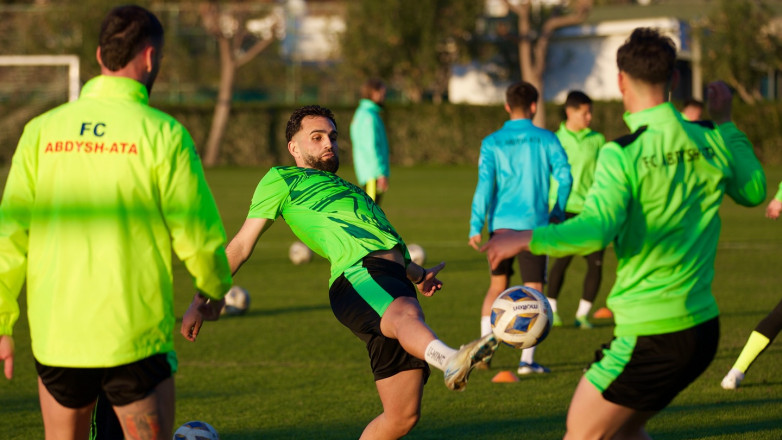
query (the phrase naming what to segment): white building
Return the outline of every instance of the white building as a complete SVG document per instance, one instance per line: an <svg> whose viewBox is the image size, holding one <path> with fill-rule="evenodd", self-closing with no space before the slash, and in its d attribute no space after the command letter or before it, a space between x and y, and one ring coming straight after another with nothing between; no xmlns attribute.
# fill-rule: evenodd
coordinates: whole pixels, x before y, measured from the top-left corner
<svg viewBox="0 0 782 440"><path fill-rule="evenodd" d="M696 98L702 98L702 84L700 66L700 53L697 41L693 44L689 25L684 21L667 17L627 20L607 21L599 23L574 26L558 29L550 40L544 76L544 90L543 97L545 101L562 103L570 90L583 90L596 100L620 100L621 96L617 84L616 52L636 27L655 27L672 38L679 50L678 55L683 84L687 94ZM487 66L474 65L454 67L449 87L449 101L456 103L483 104L489 105L502 104L509 81L497 81Z"/></svg>

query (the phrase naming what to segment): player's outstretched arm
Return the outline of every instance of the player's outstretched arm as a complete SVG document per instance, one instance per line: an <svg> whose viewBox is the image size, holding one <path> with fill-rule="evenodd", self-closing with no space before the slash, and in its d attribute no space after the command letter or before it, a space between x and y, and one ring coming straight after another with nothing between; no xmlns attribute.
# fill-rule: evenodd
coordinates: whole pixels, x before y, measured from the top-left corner
<svg viewBox="0 0 782 440"><path fill-rule="evenodd" d="M183 316L180 332L188 341L195 342L197 336L204 321L215 321L219 319L220 313L225 304L225 299L216 300L208 298L199 292L194 297L192 302Z"/></svg>
<svg viewBox="0 0 782 440"><path fill-rule="evenodd" d="M406 268L406 273L408 277L416 286L424 296L432 296L436 291L441 289L443 284L436 276L445 266L445 262L442 262L436 266L426 269L412 261Z"/></svg>
<svg viewBox="0 0 782 440"><path fill-rule="evenodd" d="M3 361L4 365L4 374L7 379L12 379L13 373L14 345L14 341L11 335L0 335L0 361Z"/></svg>
<svg viewBox="0 0 782 440"><path fill-rule="evenodd" d="M259 218L247 218L241 228L227 246L226 251L232 274L236 274L241 266L251 255L260 237L275 221L271 219Z"/></svg>
<svg viewBox="0 0 782 440"><path fill-rule="evenodd" d="M236 273L244 262L249 258L261 235L273 224L273 220L260 218L248 218L226 248L226 253L232 274ZM225 303L225 299L215 300L197 293L183 316L180 332L187 340L194 342L204 321L217 320Z"/></svg>
<svg viewBox="0 0 782 440"><path fill-rule="evenodd" d="M708 97L707 105L711 116L718 125L727 147L732 152L731 166L733 174L726 187L726 193L740 205L752 207L760 204L766 199L766 179L762 166L754 153L752 145L746 135L742 132L731 122L732 116L732 94L728 86L723 81L717 81L709 84L707 89Z"/></svg>
<svg viewBox="0 0 782 440"><path fill-rule="evenodd" d="M532 236L532 230L526 230L522 231L509 231L494 235L488 242L481 247L481 252L486 252L491 268L494 269L502 260L513 257L523 250L529 250L529 246Z"/></svg>

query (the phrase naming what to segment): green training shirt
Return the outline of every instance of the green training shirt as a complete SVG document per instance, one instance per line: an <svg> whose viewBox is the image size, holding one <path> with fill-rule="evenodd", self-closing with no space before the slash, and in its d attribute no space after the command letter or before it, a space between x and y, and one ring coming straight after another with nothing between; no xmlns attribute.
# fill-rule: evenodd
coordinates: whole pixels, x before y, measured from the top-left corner
<svg viewBox="0 0 782 440"><path fill-rule="evenodd" d="M23 283L27 282L28 313L33 355L44 365L71 367L109 367L133 362L155 354L172 352L175 322L171 266L172 250L183 261L197 288L212 298L221 298L231 285L231 276L225 252L225 232L191 138L183 126L169 116L149 106L147 90L141 83L127 78L99 76L86 83L78 100L56 108L28 122L16 149L0 207L0 334L10 334L19 312L17 298Z"/></svg>
<svg viewBox="0 0 782 440"><path fill-rule="evenodd" d="M535 229L530 246L532 253L559 256L575 254L585 255L603 248L613 240L618 261L617 278L606 303L614 313L617 336L660 334L686 329L717 316L718 309L711 291L716 250L720 229L719 206L725 193L741 205L754 206L763 202L766 190L764 173L746 136L731 123L722 124L719 128L708 122L686 122L669 102L623 117L633 133L605 145L600 151L594 183L587 197L582 214L561 224Z"/></svg>
<svg viewBox="0 0 782 440"><path fill-rule="evenodd" d="M248 218L264 218L274 220L281 216L299 239L317 254L329 260L331 267L330 285L349 267L353 265L369 253L378 250L389 250L400 244L406 263L410 261L409 254L401 238L388 221L384 213L363 190L332 173L315 169L290 166L272 167L259 183L253 196Z"/></svg>
<svg viewBox="0 0 782 440"><path fill-rule="evenodd" d="M572 178L571 190L564 211L577 214L581 212L587 192L592 184L599 150L605 143L605 137L600 133L588 128L575 132L567 129L564 122L555 133L567 155L569 165ZM557 198L557 182L552 178L552 187L550 191L550 206L555 205Z"/></svg>

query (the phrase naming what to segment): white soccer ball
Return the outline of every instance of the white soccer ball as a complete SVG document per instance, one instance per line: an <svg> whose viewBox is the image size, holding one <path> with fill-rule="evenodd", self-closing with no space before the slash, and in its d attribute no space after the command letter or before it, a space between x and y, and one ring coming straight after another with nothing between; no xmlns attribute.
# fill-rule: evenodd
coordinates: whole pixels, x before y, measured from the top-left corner
<svg viewBox="0 0 782 440"><path fill-rule="evenodd" d="M420 266L424 266L426 259L426 254L424 250L420 245L416 244L409 244L407 247L412 261Z"/></svg>
<svg viewBox="0 0 782 440"><path fill-rule="evenodd" d="M289 252L289 259L293 264L298 265L308 263L311 261L313 255L313 251L300 241L297 241L290 245Z"/></svg>
<svg viewBox="0 0 782 440"><path fill-rule="evenodd" d="M521 349L533 347L543 341L551 329L553 316L550 304L542 293L534 289L524 286L513 286L501 293L492 305L491 322L493 332L496 337L505 344L515 348Z"/></svg>
<svg viewBox="0 0 782 440"><path fill-rule="evenodd" d="M173 439L176 440L219 440L219 433L209 424L202 421L190 421L181 426L175 431Z"/></svg>
<svg viewBox="0 0 782 440"><path fill-rule="evenodd" d="M234 286L225 294L225 305L220 314L235 315L239 315L243 314L248 310L250 303L250 297L248 292L243 288L239 286Z"/></svg>

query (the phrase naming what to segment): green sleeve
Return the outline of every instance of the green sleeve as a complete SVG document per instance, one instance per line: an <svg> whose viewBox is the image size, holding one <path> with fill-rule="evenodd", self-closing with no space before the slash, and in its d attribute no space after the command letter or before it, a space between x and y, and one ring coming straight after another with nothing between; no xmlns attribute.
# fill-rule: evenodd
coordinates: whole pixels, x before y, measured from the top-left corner
<svg viewBox="0 0 782 440"><path fill-rule="evenodd" d="M172 129L171 142L176 146L170 163L160 166L157 171L160 184L161 204L166 223L170 231L173 250L185 265L189 273L193 276L196 288L209 297L215 299L222 298L231 287L232 279L225 251L226 236L216 203L206 180L191 137L183 127L177 125Z"/></svg>
<svg viewBox="0 0 782 440"><path fill-rule="evenodd" d="M0 335L11 335L13 327L19 316L19 308L17 300L26 276L30 224L35 193L35 173L37 157L35 147L38 135L37 124L38 120L33 120L26 127L14 155L0 206Z"/></svg>
<svg viewBox="0 0 782 440"><path fill-rule="evenodd" d="M579 215L560 224L552 224L534 230L530 246L531 253L540 255L544 254L556 257L571 255L585 255L604 248L616 237L621 226L626 220L631 193L631 186L623 162L621 151L615 144L607 144L601 151L598 159L594 183L585 202L584 209Z"/></svg>
<svg viewBox="0 0 782 440"><path fill-rule="evenodd" d="M731 167L734 177L727 183L726 192L731 198L739 204L747 206L757 206L765 200L766 194L766 181L764 172L760 163L754 153L752 145L744 133L739 130L731 121L720 125L719 130L725 141L728 151L732 154Z"/></svg>
<svg viewBox="0 0 782 440"><path fill-rule="evenodd" d="M782 182L780 182L778 190L775 196L773 197L777 200L782 201Z"/></svg>
<svg viewBox="0 0 782 440"><path fill-rule="evenodd" d="M288 186L278 171L273 167L260 181L254 193L249 211L248 218L263 218L272 220L276 220L282 213L283 202L287 199L290 191Z"/></svg>

